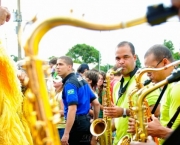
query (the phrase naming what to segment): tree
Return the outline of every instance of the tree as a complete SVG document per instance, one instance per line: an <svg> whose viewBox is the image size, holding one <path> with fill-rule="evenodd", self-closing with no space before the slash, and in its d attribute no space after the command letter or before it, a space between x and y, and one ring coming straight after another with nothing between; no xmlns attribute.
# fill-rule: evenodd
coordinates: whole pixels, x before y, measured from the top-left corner
<svg viewBox="0 0 180 145"><path fill-rule="evenodd" d="M101 61L99 60L100 52L98 50L93 47L86 44L78 44L74 46L70 49L69 50L67 54L65 55L71 57L73 61L73 62L78 63L88 63L86 64L92 63L97 64Z"/></svg>
<svg viewBox="0 0 180 145"><path fill-rule="evenodd" d="M107 64L105 65L101 65L100 67L100 71L104 71L106 74L108 70L113 67L113 65ZM97 70L99 69L99 66L97 65L93 68Z"/></svg>
<svg viewBox="0 0 180 145"><path fill-rule="evenodd" d="M139 58L137 54L136 57L137 55L136 66L139 68L141 68L141 63Z"/></svg>
<svg viewBox="0 0 180 145"><path fill-rule="evenodd" d="M168 49L169 47L169 49L171 52L173 56L174 60L180 60L180 57L179 52L174 52L175 49L173 44L171 40L167 41L168 40L164 40L164 44Z"/></svg>

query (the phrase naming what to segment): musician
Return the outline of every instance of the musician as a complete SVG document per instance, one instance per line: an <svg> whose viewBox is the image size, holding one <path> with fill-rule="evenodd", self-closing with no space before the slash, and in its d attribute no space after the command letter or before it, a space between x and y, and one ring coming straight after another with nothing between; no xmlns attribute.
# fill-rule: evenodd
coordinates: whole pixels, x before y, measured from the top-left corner
<svg viewBox="0 0 180 145"><path fill-rule="evenodd" d="M0 25L3 25L4 23L9 21L11 16L11 15L7 7L0 6Z"/></svg>
<svg viewBox="0 0 180 145"><path fill-rule="evenodd" d="M117 67L122 67L122 72L121 70L122 77L121 81L115 84L113 92L114 102L115 100L115 105L111 107L104 107L104 114L110 117L115 118L115 123L116 135L113 144L116 145L124 136L128 134L127 132L128 126L128 118L125 116L129 116L129 106L128 102L129 102L128 98L131 91L135 88L136 84L135 78L134 76L138 69L136 66L136 60L135 49L132 43L127 41L123 41L118 44L115 53L115 58ZM159 94L159 91L155 91L153 92L147 96L147 100L150 106L152 107L155 103ZM111 130L114 131L114 129Z"/></svg>
<svg viewBox="0 0 180 145"><path fill-rule="evenodd" d="M163 139L165 139L172 133L175 128L177 128L180 123L180 115L178 115L174 123L171 128L168 128L167 125L168 123L175 113L180 105L180 96L179 98L180 90L180 82L177 82L169 84L161 100L160 111L160 120L152 115L152 121L148 123L147 127L148 135L152 135L151 136L160 138L160 144L164 143L163 142ZM149 67L158 68L164 67L169 64L173 62L173 57L169 49L163 45L154 45L145 53L144 60L145 66ZM151 72L148 73L149 78L155 83L157 83L165 79L170 75L174 68L174 66L167 68L166 70ZM130 119L128 132L131 132L134 128L132 125L134 124L134 120Z"/></svg>
<svg viewBox="0 0 180 145"><path fill-rule="evenodd" d="M63 78L63 90L62 95L64 106L64 114L66 122L66 125L63 137L62 137L61 141L63 145L79 145L82 138L84 134L90 134L90 119L88 116L89 111L90 107L90 102L94 108L94 119L98 119L99 110L100 108L98 100L86 81L80 77L76 78L78 77L72 72L73 64L73 62L71 58L66 56L61 56L57 61L57 74Z"/></svg>

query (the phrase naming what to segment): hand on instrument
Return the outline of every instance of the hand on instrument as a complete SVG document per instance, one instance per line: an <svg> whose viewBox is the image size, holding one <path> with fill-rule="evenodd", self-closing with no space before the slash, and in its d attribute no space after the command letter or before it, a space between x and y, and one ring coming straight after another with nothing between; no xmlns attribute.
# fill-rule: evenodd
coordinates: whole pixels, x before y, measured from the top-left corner
<svg viewBox="0 0 180 145"><path fill-rule="evenodd" d="M5 7L0 6L0 25L3 25L4 23L9 21L11 16L11 15L8 9Z"/></svg>
<svg viewBox="0 0 180 145"><path fill-rule="evenodd" d="M153 115L152 115L151 119L152 117L152 121L147 124L147 129L148 135L150 135L154 137L158 137L159 131L159 129L161 126L159 119L157 118Z"/></svg>
<svg viewBox="0 0 180 145"><path fill-rule="evenodd" d="M128 128L127 132L130 133L135 134L135 128L136 122L134 118L130 118L129 116Z"/></svg>
<svg viewBox="0 0 180 145"><path fill-rule="evenodd" d="M129 144L131 145L156 145L156 144L153 140L151 136L148 136L147 142L146 143L142 142L138 142L134 141Z"/></svg>
<svg viewBox="0 0 180 145"><path fill-rule="evenodd" d="M103 108L104 112L103 112L105 116L113 118L117 118L122 116L123 112L123 108L113 105L112 107L105 107Z"/></svg>

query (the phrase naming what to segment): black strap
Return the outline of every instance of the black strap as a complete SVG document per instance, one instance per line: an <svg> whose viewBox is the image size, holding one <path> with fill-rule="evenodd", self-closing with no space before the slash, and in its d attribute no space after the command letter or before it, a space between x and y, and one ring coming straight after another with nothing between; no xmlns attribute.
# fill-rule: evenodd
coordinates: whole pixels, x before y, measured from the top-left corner
<svg viewBox="0 0 180 145"><path fill-rule="evenodd" d="M116 104L117 105L119 99L125 92L132 77L134 76L138 69L138 67L134 67L136 68L131 72L130 73L130 79L129 80L123 88L124 78L124 77L121 78L120 83L121 83L120 86L118 93L119 96L117 101Z"/></svg>
<svg viewBox="0 0 180 145"><path fill-rule="evenodd" d="M167 127L170 128L171 128L175 121L180 112L180 105L177 109L177 110L169 122L168 121Z"/></svg>
<svg viewBox="0 0 180 145"><path fill-rule="evenodd" d="M174 130L176 131L172 131L174 132L167 138L163 144L164 145L180 145L180 136L179 138L180 132L180 125Z"/></svg>
<svg viewBox="0 0 180 145"><path fill-rule="evenodd" d="M153 108L151 112L151 114L154 114L160 102L160 100L161 100L164 93L168 85L167 83L163 88L156 102L156 103Z"/></svg>

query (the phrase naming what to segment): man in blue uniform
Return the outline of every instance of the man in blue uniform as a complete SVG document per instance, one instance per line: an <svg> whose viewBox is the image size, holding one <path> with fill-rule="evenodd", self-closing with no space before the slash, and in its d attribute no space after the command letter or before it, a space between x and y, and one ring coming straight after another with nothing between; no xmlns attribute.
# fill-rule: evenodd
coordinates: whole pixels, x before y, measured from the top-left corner
<svg viewBox="0 0 180 145"><path fill-rule="evenodd" d="M72 71L73 66L73 62L71 58L66 56L61 56L57 61L57 72L63 79L63 87L62 97L64 105L64 114L66 121L66 125L63 137L62 137L61 141L63 145L76 145L80 144L80 141L85 134L90 134L90 120L88 116L89 111L90 107L90 103L92 104L94 112L94 119L98 118L99 111L100 107L99 103L95 95L90 88L87 82L80 77L78 79L77 77Z"/></svg>

